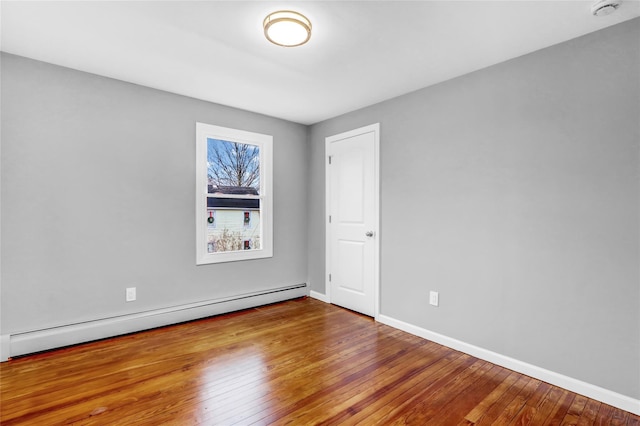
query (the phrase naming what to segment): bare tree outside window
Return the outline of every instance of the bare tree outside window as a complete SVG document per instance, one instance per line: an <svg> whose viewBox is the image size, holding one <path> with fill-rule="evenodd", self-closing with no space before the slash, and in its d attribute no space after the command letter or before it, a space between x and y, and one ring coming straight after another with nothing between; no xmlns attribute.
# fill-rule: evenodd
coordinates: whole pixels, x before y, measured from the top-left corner
<svg viewBox="0 0 640 426"><path fill-rule="evenodd" d="M259 147L255 145L214 139L207 139L207 152L208 180L210 184L220 187L250 187L259 191L260 187L260 156Z"/></svg>

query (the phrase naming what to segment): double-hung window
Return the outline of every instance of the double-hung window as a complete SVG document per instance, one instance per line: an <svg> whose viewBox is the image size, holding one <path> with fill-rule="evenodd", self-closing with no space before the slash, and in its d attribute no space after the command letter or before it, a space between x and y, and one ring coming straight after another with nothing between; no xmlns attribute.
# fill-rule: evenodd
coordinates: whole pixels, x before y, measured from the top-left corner
<svg viewBox="0 0 640 426"><path fill-rule="evenodd" d="M272 170L272 136L196 122L196 264L204 264L272 257L273 253Z"/></svg>

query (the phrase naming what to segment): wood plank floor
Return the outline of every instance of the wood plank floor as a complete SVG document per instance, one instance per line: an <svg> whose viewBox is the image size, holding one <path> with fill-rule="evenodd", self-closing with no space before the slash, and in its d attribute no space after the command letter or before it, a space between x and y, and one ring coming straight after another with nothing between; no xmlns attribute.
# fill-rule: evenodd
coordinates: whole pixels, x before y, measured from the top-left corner
<svg viewBox="0 0 640 426"><path fill-rule="evenodd" d="M46 425L69 424L94 425L316 425L398 425L640 425L640 417L375 322L370 318L311 299L305 298L20 358L0 364L0 424L5 425Z"/></svg>

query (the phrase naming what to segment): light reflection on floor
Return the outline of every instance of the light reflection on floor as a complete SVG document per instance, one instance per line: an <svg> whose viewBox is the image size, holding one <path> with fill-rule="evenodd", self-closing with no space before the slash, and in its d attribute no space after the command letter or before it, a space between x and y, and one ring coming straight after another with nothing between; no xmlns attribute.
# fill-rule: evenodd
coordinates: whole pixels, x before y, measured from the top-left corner
<svg viewBox="0 0 640 426"><path fill-rule="evenodd" d="M256 400L269 395L271 391L269 384L269 370L265 361L261 348L252 346L244 349L240 352L235 352L233 358L222 358L212 360L211 364L207 365L202 373L199 388L200 407L197 411L202 420L207 419L215 420L240 415L246 407L255 406Z"/></svg>

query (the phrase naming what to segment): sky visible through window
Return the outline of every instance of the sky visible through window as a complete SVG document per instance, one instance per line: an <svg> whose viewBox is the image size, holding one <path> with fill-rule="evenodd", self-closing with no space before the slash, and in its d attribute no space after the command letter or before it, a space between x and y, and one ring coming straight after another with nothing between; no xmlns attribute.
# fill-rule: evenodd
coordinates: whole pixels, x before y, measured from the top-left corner
<svg viewBox="0 0 640 426"><path fill-rule="evenodd" d="M260 148L256 145L209 138L207 140L207 170L208 184L220 187L237 187L252 188L256 190L259 195L260 188Z"/></svg>

